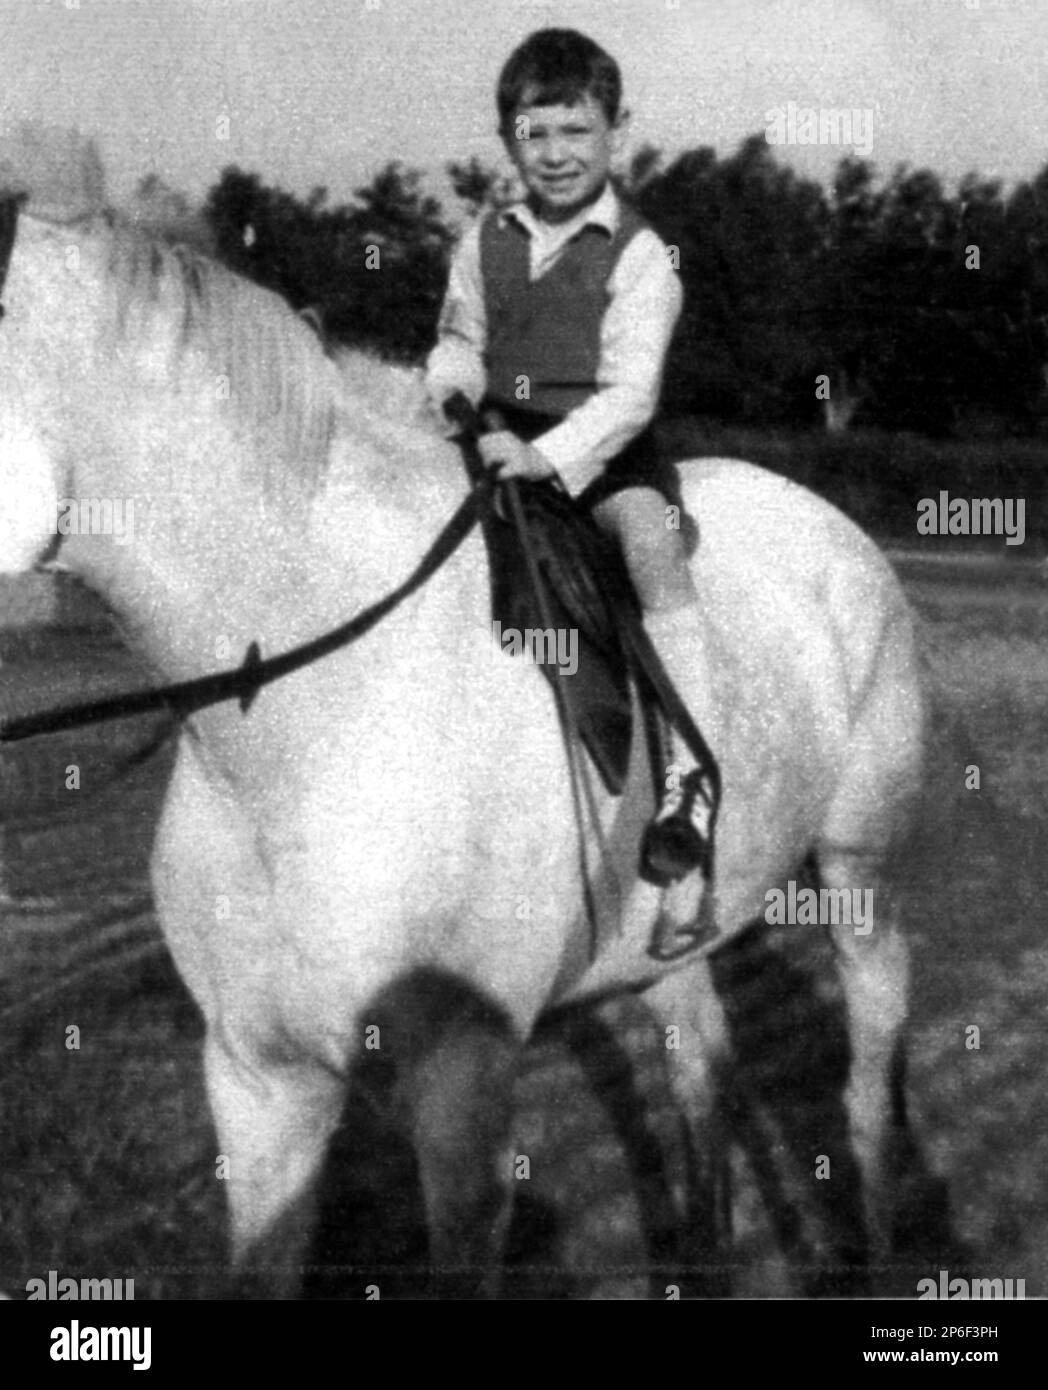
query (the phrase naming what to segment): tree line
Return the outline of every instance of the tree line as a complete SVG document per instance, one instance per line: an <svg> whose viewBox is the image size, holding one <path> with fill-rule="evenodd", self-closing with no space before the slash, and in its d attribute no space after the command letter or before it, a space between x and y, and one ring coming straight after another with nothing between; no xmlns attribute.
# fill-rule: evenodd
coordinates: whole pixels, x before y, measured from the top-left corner
<svg viewBox="0 0 1048 1390"><path fill-rule="evenodd" d="M637 153L619 184L670 246L685 288L685 308L667 367L665 409L735 424L843 428L856 424L942 435L1037 434L1048 428L1048 168L1005 194L1000 184L970 174L950 194L933 172L900 167L881 181L869 161L843 158L828 189L779 163L764 137L757 135L724 158L705 146L665 163L652 147ZM331 342L370 349L397 361L419 362L432 344L455 236L455 219L504 202L513 194L507 181L475 160L447 167L458 205L451 214L422 186L422 175L392 162L345 204L332 204L324 187L301 199L233 166L223 172L198 216L182 205L183 233L197 233L229 267L284 295L293 307L310 315ZM154 201L173 196L154 181L148 193Z"/></svg>

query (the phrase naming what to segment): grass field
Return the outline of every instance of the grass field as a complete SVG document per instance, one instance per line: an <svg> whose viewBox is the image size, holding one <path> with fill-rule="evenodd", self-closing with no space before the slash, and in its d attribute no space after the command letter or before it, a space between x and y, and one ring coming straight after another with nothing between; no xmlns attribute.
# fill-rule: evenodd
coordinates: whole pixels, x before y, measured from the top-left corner
<svg viewBox="0 0 1048 1390"><path fill-rule="evenodd" d="M145 865L171 754L161 726L138 720L0 753L0 1051L0 1289L16 1298L34 1276L135 1278L135 1298L209 1298L224 1289L224 1206L200 1070L199 1018L170 966L151 911ZM1048 1144L1042 1068L1048 1029L1048 955L1044 935L1048 814L1048 582L1029 571L903 565L906 583L925 624L925 648L942 693L943 714L964 727L954 761L942 769L952 793L931 823L933 866L914 883L910 1105L923 1163L949 1196L949 1211L916 1208L892 1288L903 1294L945 1263L955 1273L1026 1279L1028 1296L1048 1292ZM645 1295L653 1265L664 1280L679 1272L665 1190L680 1178L680 1154L660 1064L661 1047L640 1004L632 1000L603 1010L598 1031L562 1026L539 1035L518 1088L519 1146L533 1156L533 1178L514 1229L512 1293L519 1297L601 1298ZM800 1162L840 1139L843 1021L825 947L813 933L803 940L751 935L723 955L718 968L738 1048L737 1085L757 1097ZM744 1132L733 1154L735 1235L725 1271L737 1296L847 1292L848 1211L854 1194L845 1181L824 1196L826 1217L841 1233L839 1261L805 1273L788 1270ZM102 631L23 631L0 635L4 709L30 709L79 692L124 689L144 676ZM981 790L964 791L964 766L980 765ZM67 767L80 766L80 791L66 790ZM964 1047L970 1025L981 1030L979 1051Z"/></svg>

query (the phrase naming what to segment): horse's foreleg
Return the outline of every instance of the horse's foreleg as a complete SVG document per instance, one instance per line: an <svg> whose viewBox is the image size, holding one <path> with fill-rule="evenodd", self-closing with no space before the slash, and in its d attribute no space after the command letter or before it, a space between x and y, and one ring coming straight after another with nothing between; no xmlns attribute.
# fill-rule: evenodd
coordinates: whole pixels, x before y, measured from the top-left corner
<svg viewBox="0 0 1048 1390"><path fill-rule="evenodd" d="M849 892L853 901L857 889L868 895L866 921L829 926L846 1004L852 1056L845 1098L853 1151L862 1176L864 1209L870 1256L874 1263L885 1261L891 1250L900 1135L896 1124L895 1093L902 1084L903 1052L902 1031L908 1007L908 946L900 925L899 904L884 884L880 864L849 856L820 860L820 878L824 885Z"/></svg>
<svg viewBox="0 0 1048 1390"><path fill-rule="evenodd" d="M394 1066L395 1115L399 1131L410 1140L416 1158L429 1238L429 1292L443 1298L492 1297L499 1287L514 1179L513 1155L510 1150L513 1082L522 1046L511 1023L500 1010L459 979L433 971L423 971L394 987L377 1016L389 1019L383 1027L383 1048Z"/></svg>
<svg viewBox="0 0 1048 1390"><path fill-rule="evenodd" d="M266 1064L230 1046L217 1030L210 1030L205 1049L205 1074L219 1145L215 1175L226 1182L230 1210L233 1260L237 1275L237 1290L243 1297L290 1298L302 1294L302 1266L314 1216L314 1181L323 1163L329 1137L337 1122L343 1088L338 1076L308 1062Z"/></svg>
<svg viewBox="0 0 1048 1390"><path fill-rule="evenodd" d="M210 779L193 741L183 736L154 848L153 875L158 912L170 949L208 1024L204 1055L205 1079L218 1142L214 1172L229 1201L233 1253L241 1292L286 1298L299 1293L301 1248L309 1222L311 1181L323 1159L327 1140L338 1118L343 1089L338 1077L306 1057L280 1057L272 1044L258 1041L265 1025L247 1023L266 1013L264 988L252 982L273 946L269 933L272 905L258 890L267 877L252 827L223 779ZM231 910L219 917L214 905L222 903Z"/></svg>
<svg viewBox="0 0 1048 1390"><path fill-rule="evenodd" d="M674 1098L684 1122L685 1177L675 1194L685 1216L685 1259L716 1265L731 1244L730 1140L721 1097L729 1056L729 1038L727 1021L706 960L700 959L685 969L664 976L644 993L658 1023ZM711 1286L703 1292L724 1292Z"/></svg>

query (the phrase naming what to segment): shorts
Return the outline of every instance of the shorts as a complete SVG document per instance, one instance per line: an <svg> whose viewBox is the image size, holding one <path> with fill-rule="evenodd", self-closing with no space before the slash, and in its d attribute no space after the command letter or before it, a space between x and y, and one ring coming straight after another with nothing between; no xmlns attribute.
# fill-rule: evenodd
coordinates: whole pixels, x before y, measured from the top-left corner
<svg viewBox="0 0 1048 1390"><path fill-rule="evenodd" d="M600 475L577 497L576 502L581 509L588 511L611 496L627 489L641 487L654 489L683 512L679 473L670 459L657 448L654 429L649 426L606 464ZM492 402L483 402L482 409L497 410L505 423L505 428L529 442L561 423L560 417L512 408Z"/></svg>

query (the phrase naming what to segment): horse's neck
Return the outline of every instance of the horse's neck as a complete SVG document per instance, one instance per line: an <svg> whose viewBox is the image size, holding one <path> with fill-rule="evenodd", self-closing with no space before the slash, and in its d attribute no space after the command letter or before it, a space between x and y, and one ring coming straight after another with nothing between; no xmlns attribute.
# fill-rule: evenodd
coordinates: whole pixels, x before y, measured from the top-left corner
<svg viewBox="0 0 1048 1390"><path fill-rule="evenodd" d="M191 294L175 265L161 273L112 271L106 237L92 238L80 272L84 303L97 318L96 327L62 335L55 316L34 319L48 326L41 350L68 336L88 348L78 373L67 373L62 413L64 490L69 497L108 499L111 506L133 504L132 536L71 535L61 558L111 601L131 633L160 667L181 677L214 668L225 645L258 638L270 649L310 639L387 592L408 574L466 489L458 452L430 430L388 419L387 394L407 416L404 381L377 364L358 363L351 388L315 346L306 329L273 299L214 270L206 294ZM50 237L40 256L54 257ZM41 293L53 278L40 274ZM130 243L140 261L147 251Z"/></svg>
<svg viewBox="0 0 1048 1390"><path fill-rule="evenodd" d="M387 594L411 572L465 492L464 475L453 448L426 432L372 421L369 427L351 433L351 417L334 440L325 484L315 492L289 484L276 497L244 479L259 471L237 451L244 446L224 431L225 417L218 411L212 436L197 416L188 427L175 399L157 416L155 399L146 400L152 419L124 419L119 434L86 450L71 482L74 496L134 499L134 525L131 537L71 537L63 559L114 606L130 638L164 672L179 680L226 665L256 639L268 655L318 636ZM470 573L468 594L448 599L454 606L484 602L482 574Z"/></svg>

